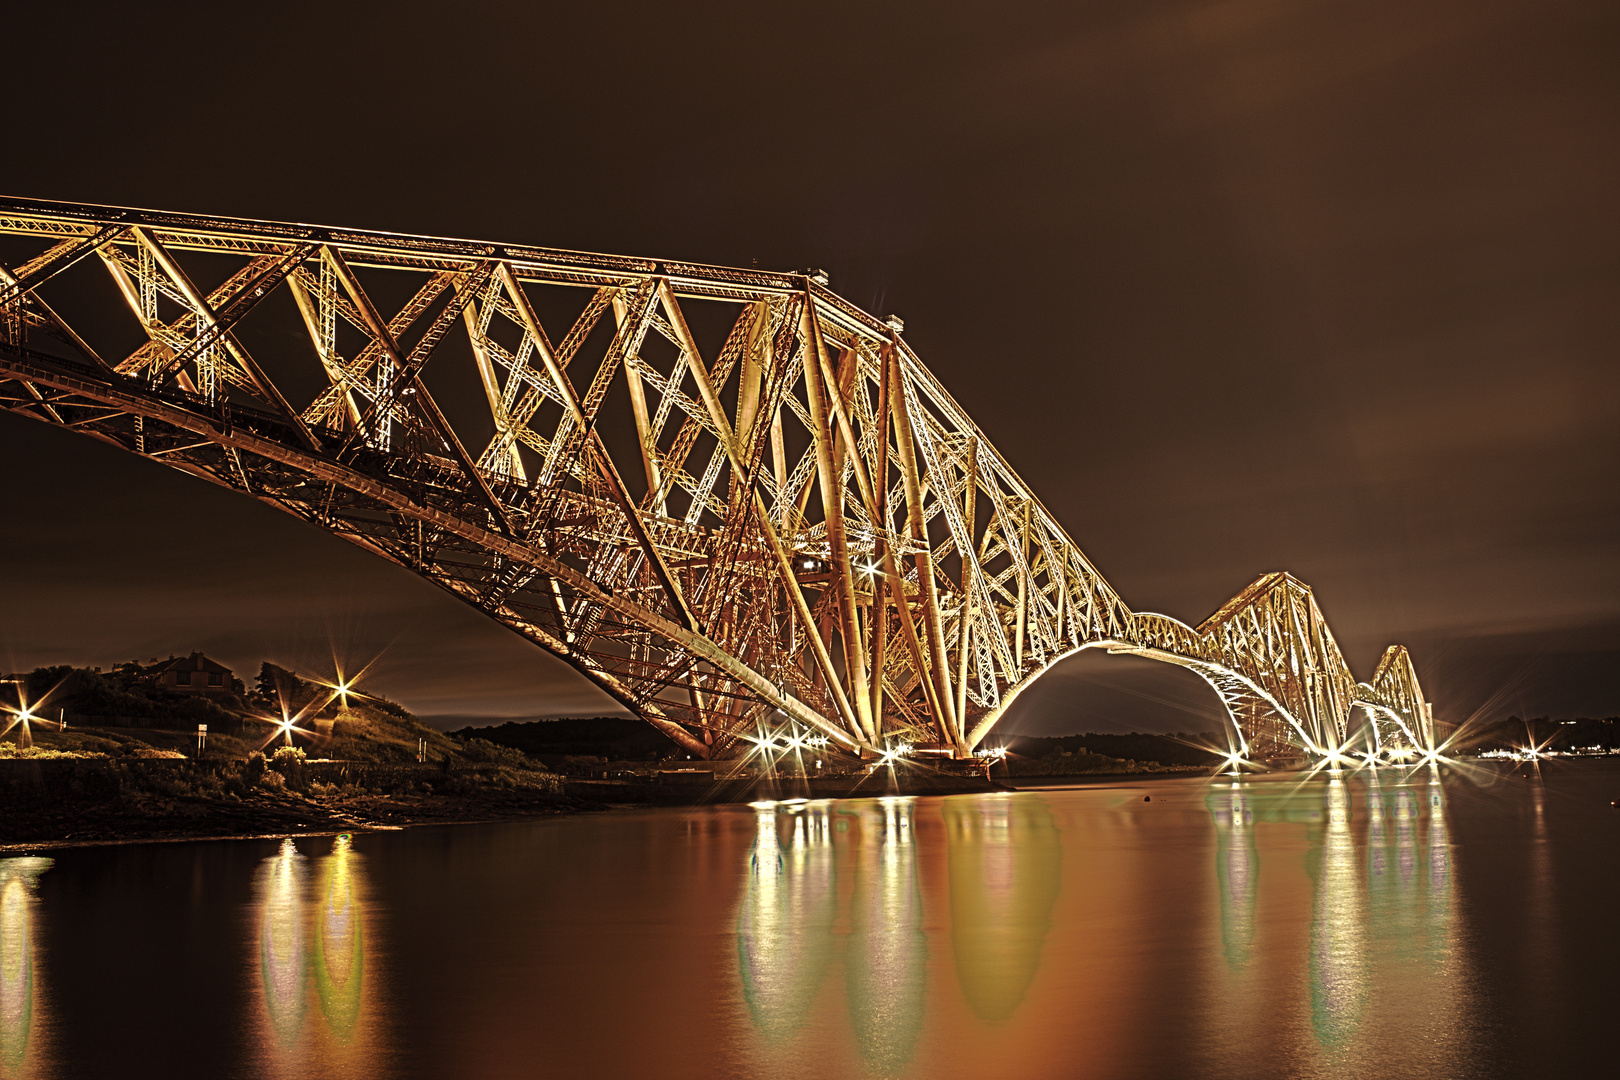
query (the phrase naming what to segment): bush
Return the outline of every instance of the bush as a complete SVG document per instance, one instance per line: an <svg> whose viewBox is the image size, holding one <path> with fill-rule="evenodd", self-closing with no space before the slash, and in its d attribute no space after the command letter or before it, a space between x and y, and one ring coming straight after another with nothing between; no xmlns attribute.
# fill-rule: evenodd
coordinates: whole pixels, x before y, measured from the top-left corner
<svg viewBox="0 0 1620 1080"><path fill-rule="evenodd" d="M470 737L461 741L460 754L471 762L494 764L509 768L527 770L543 770L543 765L520 750L481 738Z"/></svg>
<svg viewBox="0 0 1620 1080"><path fill-rule="evenodd" d="M306 754L301 747L284 746L275 750L269 761L270 767L281 776L288 788L299 791L305 790L306 782L305 770Z"/></svg>
<svg viewBox="0 0 1620 1080"><path fill-rule="evenodd" d="M259 785L265 773L266 767L266 760L263 754L259 752L254 752L247 758L243 770L243 783L250 789Z"/></svg>

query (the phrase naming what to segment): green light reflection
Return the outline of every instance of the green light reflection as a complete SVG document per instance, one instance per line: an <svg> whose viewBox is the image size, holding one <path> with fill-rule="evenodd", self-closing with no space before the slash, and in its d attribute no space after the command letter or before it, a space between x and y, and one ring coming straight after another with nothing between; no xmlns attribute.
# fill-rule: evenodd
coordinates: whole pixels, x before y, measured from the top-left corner
<svg viewBox="0 0 1620 1080"><path fill-rule="evenodd" d="M34 893L38 878L54 864L52 859L38 857L0 858L0 1065L9 1073L22 1069L27 1063L35 1010L34 909L37 902Z"/></svg>
<svg viewBox="0 0 1620 1080"><path fill-rule="evenodd" d="M361 1006L365 957L363 923L360 906L358 857L353 851L350 836L336 837L331 854L321 862L319 873L317 925L313 938L313 973L321 1009L330 1031L341 1042L347 1042L352 1037Z"/></svg>
<svg viewBox="0 0 1620 1080"><path fill-rule="evenodd" d="M1023 1002L1039 968L1041 954L1061 885L1061 838L1047 803L1035 795L1011 797L945 800L943 811L947 833L951 905L952 940L958 979L965 998L976 1015L989 1024L1007 1020Z"/></svg>

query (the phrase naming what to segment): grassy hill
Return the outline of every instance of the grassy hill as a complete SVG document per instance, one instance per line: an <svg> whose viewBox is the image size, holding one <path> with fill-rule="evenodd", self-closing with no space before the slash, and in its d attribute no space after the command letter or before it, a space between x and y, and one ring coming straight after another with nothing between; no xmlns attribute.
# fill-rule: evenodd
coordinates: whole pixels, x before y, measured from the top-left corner
<svg viewBox="0 0 1620 1080"><path fill-rule="evenodd" d="M438 765L504 765L521 769L538 769L540 764L518 752L476 736L454 738L424 723L395 702L356 689L345 700L326 685L270 663L263 663L253 688L237 684L208 695L182 693L163 687L155 677L162 665L131 662L108 669L45 666L18 678L21 687L0 684L0 703L13 710L19 706L18 689L39 720L30 725L32 740L39 751L113 757L196 756L198 725L208 725L203 757L213 759L244 759L256 751L268 752L289 744L303 749L307 757L382 765L413 765L421 762ZM15 735L0 744L0 756L18 756ZM282 716L293 720L293 730L284 733L280 725Z"/></svg>
<svg viewBox="0 0 1620 1080"><path fill-rule="evenodd" d="M559 776L516 749L478 738L450 738L384 697L351 693L347 703L320 683L266 663L254 687L223 687L209 698L164 689L142 665L122 665L110 672L66 667L42 668L20 678L21 685L0 684L0 703L14 713L24 699L38 720L18 724L0 746L0 843L93 843L162 837L303 834L434 821L480 821L564 812L571 807ZM199 759L196 738L198 723L208 724L206 747ZM289 733L279 722L284 715L294 721Z"/></svg>

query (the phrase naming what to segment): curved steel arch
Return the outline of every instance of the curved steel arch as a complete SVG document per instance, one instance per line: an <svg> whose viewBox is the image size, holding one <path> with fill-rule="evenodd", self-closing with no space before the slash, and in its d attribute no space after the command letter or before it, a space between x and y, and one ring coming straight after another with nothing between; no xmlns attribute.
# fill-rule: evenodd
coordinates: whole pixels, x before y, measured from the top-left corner
<svg viewBox="0 0 1620 1080"><path fill-rule="evenodd" d="M855 751L874 752L899 736L968 756L1026 684L1056 658L1093 643L1154 656L1195 669L1222 694L1247 745L1320 749L1344 744L1355 704L1398 716L1401 738L1432 742L1432 722L1405 649L1391 648L1370 684L1355 683L1308 588L1285 573L1265 575L1197 628L1130 610L908 345L899 319L878 320L827 289L824 275L771 273L546 248L0 197L0 235L33 240L28 258L0 269L0 407L88 434L268 502L419 573L571 664L694 753L719 755L777 711Z"/></svg>
<svg viewBox="0 0 1620 1080"><path fill-rule="evenodd" d="M1190 657L1116 640L1099 640L1086 643L1049 660L1006 694L1000 706L1003 714L1022 693L1059 663L1089 649L1102 648L1111 654L1134 655L1179 666L1193 673L1214 690L1221 701L1231 726L1232 750L1245 757L1266 757L1292 753L1292 746L1314 748L1309 735L1293 716L1267 692L1236 671ZM1266 722L1292 731L1297 738L1270 742L1260 730ZM1003 716L998 713L984 718L974 734L982 740Z"/></svg>

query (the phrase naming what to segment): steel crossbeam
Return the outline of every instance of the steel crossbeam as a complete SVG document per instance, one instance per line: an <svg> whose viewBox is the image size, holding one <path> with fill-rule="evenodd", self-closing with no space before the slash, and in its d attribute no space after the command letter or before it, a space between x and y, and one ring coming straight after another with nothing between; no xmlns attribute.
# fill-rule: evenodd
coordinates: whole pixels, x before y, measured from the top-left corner
<svg viewBox="0 0 1620 1080"><path fill-rule="evenodd" d="M0 408L79 431L268 502L422 575L564 660L694 754L723 757L759 730L795 724L865 756L904 740L969 757L1024 688L1064 657L1094 646L1180 664L1207 680L1227 707L1235 743L1256 756L1337 751L1359 736L1376 748L1433 747L1433 721L1406 650L1392 646L1369 684L1353 679L1309 588L1287 574L1265 575L1198 627L1130 610L909 346L898 319L878 320L830 291L822 278L500 244L0 197L0 235L29 250L0 276ZM147 343L125 357L113 316L122 310ZM46 295L98 316L71 328Z"/></svg>

